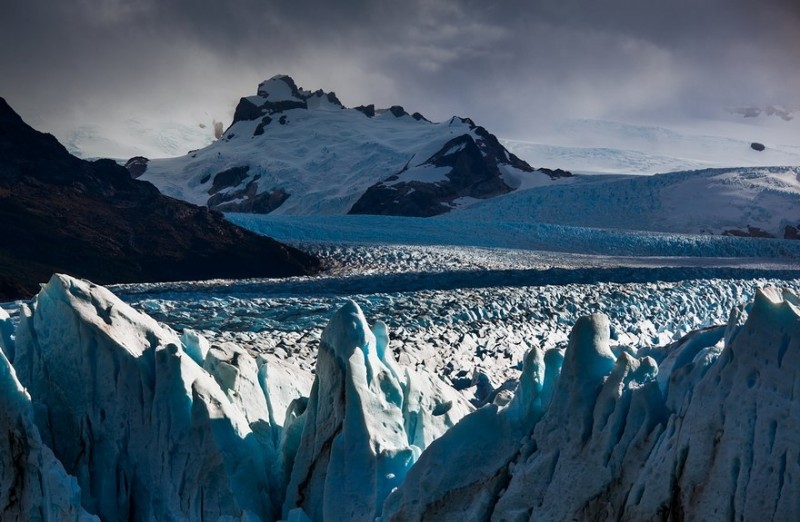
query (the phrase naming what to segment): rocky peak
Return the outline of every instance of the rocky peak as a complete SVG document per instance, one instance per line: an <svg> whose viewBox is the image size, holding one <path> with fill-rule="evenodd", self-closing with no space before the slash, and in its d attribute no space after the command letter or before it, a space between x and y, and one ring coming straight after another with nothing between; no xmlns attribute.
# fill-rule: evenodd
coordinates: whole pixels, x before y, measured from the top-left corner
<svg viewBox="0 0 800 522"><path fill-rule="evenodd" d="M261 97L266 98L273 102L291 100L298 101L302 101L306 99L310 93L301 90L290 76L286 75L277 75L260 83L257 90L257 95Z"/></svg>
<svg viewBox="0 0 800 522"><path fill-rule="evenodd" d="M293 109L335 108L345 108L334 92L326 92L321 89L312 92L300 88L290 76L284 75L277 75L260 83L256 95L241 98L235 111L233 123L256 120Z"/></svg>

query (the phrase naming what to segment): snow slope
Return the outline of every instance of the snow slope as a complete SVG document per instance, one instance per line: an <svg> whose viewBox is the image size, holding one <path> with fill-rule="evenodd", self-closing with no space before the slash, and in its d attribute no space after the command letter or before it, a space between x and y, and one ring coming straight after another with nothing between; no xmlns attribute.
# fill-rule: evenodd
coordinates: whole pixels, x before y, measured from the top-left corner
<svg viewBox="0 0 800 522"><path fill-rule="evenodd" d="M98 158L126 159L133 156L142 156L156 158L177 156L210 144L214 141L214 123L210 117L204 115L196 117L198 124L192 125L173 120L157 118L128 118L121 122L105 121L100 124L88 124L72 129L55 130L55 134L71 154L85 159Z"/></svg>
<svg viewBox="0 0 800 522"><path fill-rule="evenodd" d="M373 106L354 109L344 108L333 93L311 92L296 88L290 77L278 76L261 83L256 96L242 98L232 124L220 139L207 147L178 158L150 161L142 178L153 183L165 194L197 204L206 204L219 209L281 214L346 214L370 187L388 179L384 188L396 191L412 188L414 182L427 186L446 184L454 167L445 165L446 161L431 162L438 152L445 159L469 152L464 147L478 147L489 171L482 171L484 181L493 180L497 194L531 184L551 182L547 174L536 172L503 149L495 138L469 120L455 117L445 122L431 123L418 114L410 115L400 107L376 111ZM452 192L443 203L458 205L457 198L471 193ZM461 139L460 145L448 144L455 139Z"/></svg>
<svg viewBox="0 0 800 522"><path fill-rule="evenodd" d="M567 186L538 187L494 198L451 213L447 218L469 221L504 221L549 224L610 229L641 230L695 234L719 234L728 230L747 231L748 227L757 227L776 237L784 237L786 226L798 227L800 223L800 167L771 167L760 168L713 169L672 173L649 176L598 176L580 177Z"/></svg>
<svg viewBox="0 0 800 522"><path fill-rule="evenodd" d="M671 123L662 121L658 125L582 119L571 120L533 127L527 131L532 134L526 139L500 139L504 146L530 163L544 167L561 168L577 173L648 174L708 168L800 165L800 119L782 121L777 118L735 118L721 116L716 120L711 119ZM750 146L753 141L766 145L764 152L754 151Z"/></svg>

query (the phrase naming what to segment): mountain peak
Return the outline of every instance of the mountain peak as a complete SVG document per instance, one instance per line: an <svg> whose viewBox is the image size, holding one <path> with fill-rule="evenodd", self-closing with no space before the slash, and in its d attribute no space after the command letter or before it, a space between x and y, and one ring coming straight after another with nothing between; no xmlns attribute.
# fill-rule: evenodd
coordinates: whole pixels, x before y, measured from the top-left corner
<svg viewBox="0 0 800 522"><path fill-rule="evenodd" d="M264 98L273 103L284 101L293 101L302 102L309 93L301 91L289 75L276 75L260 83L257 90L257 95Z"/></svg>
<svg viewBox="0 0 800 522"><path fill-rule="evenodd" d="M256 95L241 98L234 114L234 124L240 121L264 120L265 117L294 109L316 109L320 108L335 109L344 109L343 105L333 92L326 92L320 89L312 92L300 88L290 76L281 74L272 77L259 84Z"/></svg>

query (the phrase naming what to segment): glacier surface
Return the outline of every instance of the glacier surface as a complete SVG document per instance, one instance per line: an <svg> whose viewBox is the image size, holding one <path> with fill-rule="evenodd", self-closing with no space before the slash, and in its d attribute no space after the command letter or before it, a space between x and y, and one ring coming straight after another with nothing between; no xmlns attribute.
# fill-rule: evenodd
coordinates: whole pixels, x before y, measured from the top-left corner
<svg viewBox="0 0 800 522"><path fill-rule="evenodd" d="M800 474L796 397L800 350L800 301L797 280L703 281L493 287L356 295L365 308L332 294L323 286L303 299L287 290L308 280L116 287L135 307L153 311L166 325L131 307L105 288L58 274L15 314L0 316L0 395L3 450L0 471L4 487L4 520L338 520L717 519L794 519L800 514L800 496L792 486ZM262 337L294 337L304 348L291 354L257 344L253 321L262 316L274 321ZM221 314L250 316L240 332L227 331ZM368 324L367 318L392 314L400 320ZM771 282L794 290L756 289Z"/></svg>

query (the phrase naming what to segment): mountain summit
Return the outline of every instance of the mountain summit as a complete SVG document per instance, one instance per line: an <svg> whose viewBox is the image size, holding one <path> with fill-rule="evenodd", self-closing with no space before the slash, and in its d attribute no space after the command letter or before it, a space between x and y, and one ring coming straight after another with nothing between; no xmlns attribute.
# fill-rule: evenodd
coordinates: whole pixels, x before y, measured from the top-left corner
<svg viewBox="0 0 800 522"><path fill-rule="evenodd" d="M401 105L379 110L372 105L346 108L333 92L303 90L288 76L280 75L261 82L255 95L241 98L231 125L216 143L182 157L131 163L131 170L154 184L165 194L223 211L287 214L341 214L345 213L430 216L509 192L521 187L549 183L552 179L570 175L562 171L536 170L505 149L493 135L467 118L454 117L445 122L433 123L418 113L409 114Z"/></svg>

